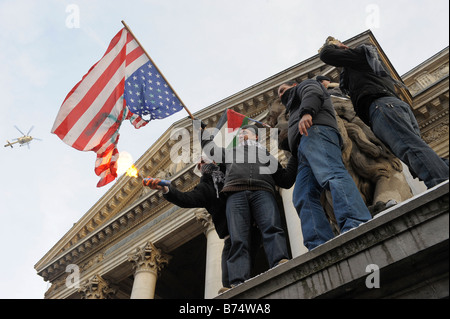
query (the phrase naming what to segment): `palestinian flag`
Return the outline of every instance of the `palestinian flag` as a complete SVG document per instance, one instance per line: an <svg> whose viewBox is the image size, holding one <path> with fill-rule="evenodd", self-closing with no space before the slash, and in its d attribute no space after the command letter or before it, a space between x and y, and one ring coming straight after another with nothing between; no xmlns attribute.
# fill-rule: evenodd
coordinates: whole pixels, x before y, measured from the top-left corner
<svg viewBox="0 0 450 319"><path fill-rule="evenodd" d="M268 125L260 122L246 116L231 109L227 109L220 118L216 127L217 132L215 136L214 141L217 146L225 148L232 148L238 145L238 137L241 127L245 126L245 125L254 123L259 127L264 127L262 126L271 127Z"/></svg>
<svg viewBox="0 0 450 319"><path fill-rule="evenodd" d="M218 146L226 148L232 148L237 146L238 140L238 135L241 127L246 125L250 122L248 117L233 110L227 109L220 118L216 127L219 131L215 137L214 141Z"/></svg>

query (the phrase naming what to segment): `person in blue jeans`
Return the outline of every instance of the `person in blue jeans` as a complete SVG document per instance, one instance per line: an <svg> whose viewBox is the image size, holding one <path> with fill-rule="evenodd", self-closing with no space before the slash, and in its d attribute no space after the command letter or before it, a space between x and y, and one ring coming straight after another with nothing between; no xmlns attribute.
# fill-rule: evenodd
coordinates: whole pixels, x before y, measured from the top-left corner
<svg viewBox="0 0 450 319"><path fill-rule="evenodd" d="M419 126L410 106L399 98L394 87L403 86L404 84L393 79L387 68L382 61L375 46L363 44L352 49L332 37L328 37L320 52L320 59L327 64L343 68L340 78L340 90L349 95L358 116L371 128L374 133L384 144L390 148L394 155L407 165L412 175L423 181L428 189L440 183L449 179L449 160L439 157L434 151L421 137Z"/></svg>
<svg viewBox="0 0 450 319"><path fill-rule="evenodd" d="M227 262L229 281L232 287L239 285L251 277L252 235L252 226L254 222L261 233L262 241L268 263L271 268L288 260L289 256L285 233L282 227L280 214L275 197L275 186L290 188L294 184L297 161L295 157L290 158L287 165L284 169L277 159L269 153L265 147L258 142L259 128L255 125L246 125L241 128L239 135L239 145L232 148L218 148L213 141L213 137L202 137L202 147L205 154L219 163L224 163L226 167L226 173L222 193L226 194L226 215L231 244Z"/></svg>
<svg viewBox="0 0 450 319"><path fill-rule="evenodd" d="M288 142L290 151L298 156L298 167L293 196L293 203L300 217L304 243L309 250L313 249L334 237L331 225L321 204L320 199L321 194L325 189L331 192L334 213L341 234L371 219L371 215L363 200L355 183L348 172L343 163L341 149L343 141L339 132L334 108L329 94L324 86L317 80L309 79L300 83L292 82L282 84L278 89L278 94L289 115L288 128Z"/></svg>

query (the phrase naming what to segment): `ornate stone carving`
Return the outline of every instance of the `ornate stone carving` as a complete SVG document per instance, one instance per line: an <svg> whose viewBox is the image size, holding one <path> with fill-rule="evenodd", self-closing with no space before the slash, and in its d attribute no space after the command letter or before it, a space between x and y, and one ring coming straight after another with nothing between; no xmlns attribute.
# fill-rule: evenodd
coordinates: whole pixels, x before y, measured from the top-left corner
<svg viewBox="0 0 450 319"><path fill-rule="evenodd" d="M151 242L147 242L144 247L137 247L135 252L128 255L128 259L133 265L133 269L137 272L144 271L154 272L157 276L163 268L170 260L171 256L164 254L161 250L154 246Z"/></svg>
<svg viewBox="0 0 450 319"><path fill-rule="evenodd" d="M214 226L211 215L204 209L200 209L202 210L196 210L194 213L197 221L200 222L201 222L205 229L205 233L214 228Z"/></svg>
<svg viewBox="0 0 450 319"><path fill-rule="evenodd" d="M422 138L429 144L439 140L443 137L448 137L449 131L449 130L448 117L446 121L445 120L437 126L431 130L423 134Z"/></svg>
<svg viewBox="0 0 450 319"><path fill-rule="evenodd" d="M103 261L104 257L103 253L99 253L92 258L82 264L81 263L80 270L83 272L87 270L91 267Z"/></svg>
<svg viewBox="0 0 450 319"><path fill-rule="evenodd" d="M447 62L434 71L424 71L415 77L413 83L409 85L410 92L414 95L432 85L445 77L449 75L449 63Z"/></svg>
<svg viewBox="0 0 450 319"><path fill-rule="evenodd" d="M89 280L86 280L85 284L78 291L81 295L83 299L112 299L116 293L117 289L111 287L109 282L101 277L100 275L96 275Z"/></svg>
<svg viewBox="0 0 450 319"><path fill-rule="evenodd" d="M403 173L403 168L399 159L393 155L389 149L377 138L371 130L356 114L353 108L351 101L338 98L331 96L337 115L338 126L344 142L343 154L343 161L347 169L354 180L366 204L374 215L378 211L377 203L385 203L390 200L394 200L399 203L413 196L410 188Z"/></svg>

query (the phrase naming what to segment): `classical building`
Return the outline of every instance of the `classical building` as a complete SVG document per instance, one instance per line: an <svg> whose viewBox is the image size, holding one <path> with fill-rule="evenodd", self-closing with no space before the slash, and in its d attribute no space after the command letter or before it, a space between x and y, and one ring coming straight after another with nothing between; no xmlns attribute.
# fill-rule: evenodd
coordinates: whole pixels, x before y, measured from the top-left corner
<svg viewBox="0 0 450 319"><path fill-rule="evenodd" d="M257 277L219 296L217 291L222 287L220 262L223 242L218 236L208 213L202 208L184 209L167 202L160 192L143 187L140 179L122 175L110 189L35 265L36 273L51 284L44 296L48 299L159 298L163 299L182 298L275 298L354 297L362 291L354 285L363 281L367 273L353 268L363 262L357 256L376 254L383 256L391 254L383 263L366 261L364 265L373 265L401 273L403 268L410 269L417 259L410 260L408 256L432 256L440 270L432 269L426 279L430 293L427 297L448 297L448 198L448 183L428 192L416 181L404 174L415 196L354 231L342 235L310 252L303 246L299 218L291 202L292 190L280 189L278 199L292 260L269 271L262 247L258 251L253 272ZM378 47L384 61L396 78L403 80L410 90L402 89L399 95L413 107L424 138L439 155L448 158L449 148L449 111L448 47L400 77L372 33L368 30L344 42L351 47L361 43L371 43ZM215 126L223 112L229 108L253 118L264 121L268 120L273 104L278 102L276 91L279 85L290 80L300 81L320 75L327 75L335 82L339 82L339 70L323 63L316 55L291 67L198 112L194 115L211 127ZM135 164L143 176L151 176L169 179L182 191L192 190L199 180L193 169L194 163L172 163L170 153L177 140L170 139L170 133L177 128L186 128L191 134L190 148L192 148L192 120L184 119L173 124L142 156ZM389 293L365 294L374 297L393 296L418 285L405 279L396 291L392 286ZM392 241L400 239L417 243L406 245L398 256L392 250L399 245ZM279 157L285 161L285 154L280 150ZM322 278L314 285L314 276ZM347 277L344 269L353 275ZM442 282L443 278L447 280L447 287ZM334 275L337 280L328 282ZM405 229L401 235L395 232ZM429 224L435 228L428 229Z"/></svg>

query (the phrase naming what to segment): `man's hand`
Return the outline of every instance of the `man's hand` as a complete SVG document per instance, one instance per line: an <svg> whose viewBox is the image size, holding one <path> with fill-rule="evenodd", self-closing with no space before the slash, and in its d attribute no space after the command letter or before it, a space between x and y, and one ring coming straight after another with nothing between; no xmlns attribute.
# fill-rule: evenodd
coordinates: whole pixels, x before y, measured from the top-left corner
<svg viewBox="0 0 450 319"><path fill-rule="evenodd" d="M167 186L162 186L157 184L161 182L161 179L156 178L152 178L148 177L148 178L143 179L143 185L153 189L163 190L163 193L167 193L169 190Z"/></svg>
<svg viewBox="0 0 450 319"><path fill-rule="evenodd" d="M202 120L195 118L194 117L193 121L197 121L200 122L201 130L204 130L207 126Z"/></svg>
<svg viewBox="0 0 450 319"><path fill-rule="evenodd" d="M330 45L334 45L338 47L340 49L349 49L349 47L345 45L339 40L331 36L330 36L326 38L325 44L318 50L319 54L325 46Z"/></svg>
<svg viewBox="0 0 450 319"><path fill-rule="evenodd" d="M313 124L312 120L312 116L309 114L307 113L303 115L299 122L298 126L300 134L303 135L308 136L307 128L308 130Z"/></svg>
<svg viewBox="0 0 450 319"><path fill-rule="evenodd" d="M334 44L339 47L337 48L344 49L349 49L349 47L342 43L343 42L338 41L338 43Z"/></svg>

